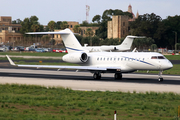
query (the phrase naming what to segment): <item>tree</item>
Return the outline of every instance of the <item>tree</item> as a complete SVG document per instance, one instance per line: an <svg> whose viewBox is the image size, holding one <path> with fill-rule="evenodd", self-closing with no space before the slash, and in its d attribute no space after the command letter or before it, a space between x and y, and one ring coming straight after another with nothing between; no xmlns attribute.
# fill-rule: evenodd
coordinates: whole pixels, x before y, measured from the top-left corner
<svg viewBox="0 0 180 120"><path fill-rule="evenodd" d="M92 44L95 46L99 46L100 45L100 41L98 36L95 36L91 38L92 40Z"/></svg>
<svg viewBox="0 0 180 120"><path fill-rule="evenodd" d="M41 23L38 22L38 18L35 16L31 16L30 18L26 18L20 23L22 27L21 27L20 31L24 36L26 32L31 32L35 31L36 32L43 31L43 26L39 24Z"/></svg>
<svg viewBox="0 0 180 120"><path fill-rule="evenodd" d="M60 24L63 22L59 21L55 23L55 29L61 29Z"/></svg>
<svg viewBox="0 0 180 120"><path fill-rule="evenodd" d="M83 21L81 25L82 26L88 26L88 22L87 21Z"/></svg>
<svg viewBox="0 0 180 120"><path fill-rule="evenodd" d="M21 22L21 26L22 26L20 30L21 33L24 34L27 32L30 32L31 30L31 25L29 19L30 18L25 18L24 21Z"/></svg>
<svg viewBox="0 0 180 120"><path fill-rule="evenodd" d="M92 45L92 41L91 36L95 35L94 34L91 28L87 28L87 30L85 32L86 35L89 36L90 44L91 47Z"/></svg>
<svg viewBox="0 0 180 120"><path fill-rule="evenodd" d="M92 22L97 22L99 25L101 18L101 16L99 15L97 15L93 17Z"/></svg>
<svg viewBox="0 0 180 120"><path fill-rule="evenodd" d="M60 24L60 28L63 29L70 27L69 26L67 22L68 21L64 21Z"/></svg>
<svg viewBox="0 0 180 120"><path fill-rule="evenodd" d="M80 33L81 31L80 25L75 25L73 29L75 33Z"/></svg>
<svg viewBox="0 0 180 120"><path fill-rule="evenodd" d="M40 26L38 24L35 24L31 25L31 28L33 32L41 31L40 30Z"/></svg>
<svg viewBox="0 0 180 120"><path fill-rule="evenodd" d="M54 21L50 21L48 24L48 28L52 31L54 31L55 26L55 22Z"/></svg>
<svg viewBox="0 0 180 120"><path fill-rule="evenodd" d="M139 50L146 50L150 48L152 47L150 46L154 43L154 39L150 38L137 38L133 41L132 48L137 48Z"/></svg>
<svg viewBox="0 0 180 120"><path fill-rule="evenodd" d="M15 20L14 21L13 19L12 24L19 24L23 21L19 19Z"/></svg>
<svg viewBox="0 0 180 120"><path fill-rule="evenodd" d="M151 47L151 51L153 51L153 52L157 49L157 45L156 44L152 44Z"/></svg>

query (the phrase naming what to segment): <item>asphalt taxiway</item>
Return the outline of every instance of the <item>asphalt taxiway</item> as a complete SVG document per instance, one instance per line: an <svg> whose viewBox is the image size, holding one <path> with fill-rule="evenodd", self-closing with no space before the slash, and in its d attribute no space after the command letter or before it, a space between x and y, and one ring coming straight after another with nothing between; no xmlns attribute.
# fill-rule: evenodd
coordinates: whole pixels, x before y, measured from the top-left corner
<svg viewBox="0 0 180 120"><path fill-rule="evenodd" d="M114 80L114 74L107 73L103 74L102 75L102 79L100 80L94 80L92 76L93 74L87 71L77 72L70 70L65 71L49 70L26 69L5 68L1 68L0 71L0 83L3 84L9 83L10 84L15 83L20 84L35 85L39 85L46 86L47 88L51 86L57 87L61 87L70 88L74 90L97 91L112 91L133 92L151 92L149 91L158 92L169 92L180 93L180 76L167 75L163 75L164 81L162 82L158 82L158 75L146 74L123 74L123 79L121 80Z"/></svg>

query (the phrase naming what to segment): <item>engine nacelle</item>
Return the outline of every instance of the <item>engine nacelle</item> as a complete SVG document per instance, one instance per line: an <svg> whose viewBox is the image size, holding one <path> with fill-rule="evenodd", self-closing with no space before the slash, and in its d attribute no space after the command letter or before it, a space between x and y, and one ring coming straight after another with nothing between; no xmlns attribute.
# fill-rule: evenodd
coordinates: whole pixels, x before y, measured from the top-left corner
<svg viewBox="0 0 180 120"><path fill-rule="evenodd" d="M62 59L64 60L62 61L73 63L84 63L88 61L88 55L86 53L82 52L73 52L75 53L71 53L64 55Z"/></svg>

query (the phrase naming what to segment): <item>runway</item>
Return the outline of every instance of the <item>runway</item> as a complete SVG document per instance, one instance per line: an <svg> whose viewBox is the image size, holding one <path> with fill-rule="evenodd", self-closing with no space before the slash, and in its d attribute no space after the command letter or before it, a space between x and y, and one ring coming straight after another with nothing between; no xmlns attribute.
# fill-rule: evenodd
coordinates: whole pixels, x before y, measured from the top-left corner
<svg viewBox="0 0 180 120"><path fill-rule="evenodd" d="M112 91L133 92L148 92L152 91L157 92L169 92L180 93L180 76L167 75L163 75L164 81L162 82L158 82L157 77L158 79L158 75L146 74L123 74L123 79L121 80L114 80L114 74L106 73L107 74L102 74L102 79L100 80L94 80L92 76L92 73L90 73L86 71L80 72L76 72L71 70L65 71L47 70L25 69L5 68L1 68L0 71L0 83L3 84L9 83L10 84L15 83L20 84L35 85L39 85L46 86L47 88L51 86L57 87L61 87L70 88L74 90L95 91Z"/></svg>

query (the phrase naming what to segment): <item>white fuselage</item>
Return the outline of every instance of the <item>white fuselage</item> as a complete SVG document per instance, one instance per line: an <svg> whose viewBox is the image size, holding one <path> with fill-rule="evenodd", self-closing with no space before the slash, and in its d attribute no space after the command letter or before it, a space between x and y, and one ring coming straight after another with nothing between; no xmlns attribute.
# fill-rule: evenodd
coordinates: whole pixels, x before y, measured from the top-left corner
<svg viewBox="0 0 180 120"><path fill-rule="evenodd" d="M121 68L121 72L128 72L138 70L164 70L169 69L173 67L172 63L161 54L152 52L154 53L148 52L150 53L140 52L103 52L98 52L94 53L88 53L89 59L86 63L81 64L84 66L90 66L107 67L119 67ZM158 59L154 59L155 56ZM159 55L159 59L158 57Z"/></svg>

